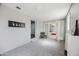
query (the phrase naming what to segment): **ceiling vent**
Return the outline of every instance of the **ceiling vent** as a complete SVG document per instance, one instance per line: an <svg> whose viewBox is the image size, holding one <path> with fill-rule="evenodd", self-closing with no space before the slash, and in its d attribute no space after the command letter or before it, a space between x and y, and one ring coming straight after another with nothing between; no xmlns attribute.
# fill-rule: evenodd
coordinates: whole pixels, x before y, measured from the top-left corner
<svg viewBox="0 0 79 59"><path fill-rule="evenodd" d="M20 10L21 8L18 6L15 7Z"/></svg>

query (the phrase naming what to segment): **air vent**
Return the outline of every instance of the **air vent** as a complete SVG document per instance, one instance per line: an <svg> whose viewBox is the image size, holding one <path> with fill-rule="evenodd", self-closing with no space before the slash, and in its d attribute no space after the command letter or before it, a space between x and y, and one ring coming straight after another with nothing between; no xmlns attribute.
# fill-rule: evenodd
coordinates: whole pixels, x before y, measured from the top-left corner
<svg viewBox="0 0 79 59"><path fill-rule="evenodd" d="M20 10L21 8L18 6L15 7Z"/></svg>

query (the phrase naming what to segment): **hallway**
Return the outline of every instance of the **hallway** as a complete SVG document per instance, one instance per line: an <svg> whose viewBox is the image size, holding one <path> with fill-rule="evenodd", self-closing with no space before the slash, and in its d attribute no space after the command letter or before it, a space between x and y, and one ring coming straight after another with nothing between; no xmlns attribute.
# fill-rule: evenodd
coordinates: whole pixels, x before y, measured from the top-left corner
<svg viewBox="0 0 79 59"><path fill-rule="evenodd" d="M11 51L7 52L4 54L2 55L5 56L64 56L64 42L62 41L51 40L45 39L39 39L41 40L37 40L24 45Z"/></svg>

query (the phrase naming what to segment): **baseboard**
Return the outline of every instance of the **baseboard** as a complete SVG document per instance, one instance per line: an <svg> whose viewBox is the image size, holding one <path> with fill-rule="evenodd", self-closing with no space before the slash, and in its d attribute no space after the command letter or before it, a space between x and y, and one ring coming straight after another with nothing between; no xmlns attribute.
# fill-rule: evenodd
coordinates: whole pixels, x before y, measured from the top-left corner
<svg viewBox="0 0 79 59"><path fill-rule="evenodd" d="M67 50L64 50L64 55L67 56Z"/></svg>

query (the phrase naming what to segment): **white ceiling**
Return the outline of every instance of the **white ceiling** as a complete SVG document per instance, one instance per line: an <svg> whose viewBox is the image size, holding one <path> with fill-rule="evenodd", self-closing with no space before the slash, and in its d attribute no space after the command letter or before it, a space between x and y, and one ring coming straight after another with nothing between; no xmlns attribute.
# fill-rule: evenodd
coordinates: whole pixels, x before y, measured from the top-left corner
<svg viewBox="0 0 79 59"><path fill-rule="evenodd" d="M3 2L3 5L5 5L19 11L27 15L28 16L30 16L36 19L43 21L54 20L66 18L65 17L69 9L70 5L70 3L8 3L4 4ZM16 6L18 6L22 9L20 10L16 9Z"/></svg>

